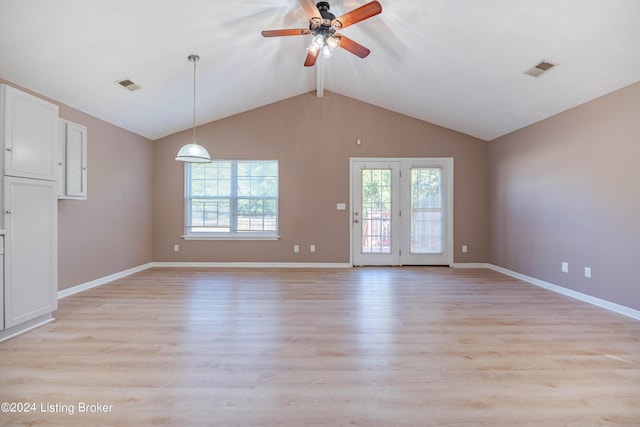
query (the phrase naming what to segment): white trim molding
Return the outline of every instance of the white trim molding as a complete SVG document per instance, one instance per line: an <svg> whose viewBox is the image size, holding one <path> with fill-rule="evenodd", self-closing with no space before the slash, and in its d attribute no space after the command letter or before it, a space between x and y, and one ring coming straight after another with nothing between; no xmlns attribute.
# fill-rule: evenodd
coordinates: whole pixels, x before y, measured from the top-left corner
<svg viewBox="0 0 640 427"><path fill-rule="evenodd" d="M490 269L490 265L486 263L454 263L449 266L453 268L470 269L474 269L478 268L483 269Z"/></svg>
<svg viewBox="0 0 640 427"><path fill-rule="evenodd" d="M116 273L97 279L62 290L58 292L58 299L61 299L79 292L93 288L133 274L153 267L153 263L149 263Z"/></svg>
<svg viewBox="0 0 640 427"><path fill-rule="evenodd" d="M3 342L9 339L51 322L55 320L51 313L46 314L7 329L0 331L0 342Z"/></svg>
<svg viewBox="0 0 640 427"><path fill-rule="evenodd" d="M185 268L352 268L351 264L347 263L303 263L285 262L281 263L269 262L152 262L142 265L81 284L57 292L58 300L66 297L113 281L154 267Z"/></svg>
<svg viewBox="0 0 640 427"><path fill-rule="evenodd" d="M493 264L487 264L487 268L506 275L526 282L534 285L593 305L640 321L640 311L605 300L572 290L519 273L507 269Z"/></svg>
<svg viewBox="0 0 640 427"><path fill-rule="evenodd" d="M152 266L157 267L186 268L350 268L352 267L350 263L312 263L290 262L154 262Z"/></svg>
<svg viewBox="0 0 640 427"><path fill-rule="evenodd" d="M325 263L267 262L152 262L66 289L58 291L58 299L89 289L93 288L153 267L178 268L352 268L351 263ZM640 321L640 311L605 300L572 290L519 273L490 263L453 263L450 267L463 269L476 268L489 269L523 281L530 284L555 292Z"/></svg>

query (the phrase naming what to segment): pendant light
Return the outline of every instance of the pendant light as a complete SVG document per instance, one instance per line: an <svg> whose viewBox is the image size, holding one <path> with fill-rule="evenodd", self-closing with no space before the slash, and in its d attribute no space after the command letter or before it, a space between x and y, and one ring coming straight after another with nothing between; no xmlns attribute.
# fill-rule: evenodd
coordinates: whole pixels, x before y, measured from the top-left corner
<svg viewBox="0 0 640 427"><path fill-rule="evenodd" d="M188 60L193 63L194 68L193 79L193 131L192 142L183 146L179 151L175 160L192 163L208 163L212 161L211 157L206 148L198 144L196 138L196 63L201 58L197 55L191 54L193 55L189 55Z"/></svg>

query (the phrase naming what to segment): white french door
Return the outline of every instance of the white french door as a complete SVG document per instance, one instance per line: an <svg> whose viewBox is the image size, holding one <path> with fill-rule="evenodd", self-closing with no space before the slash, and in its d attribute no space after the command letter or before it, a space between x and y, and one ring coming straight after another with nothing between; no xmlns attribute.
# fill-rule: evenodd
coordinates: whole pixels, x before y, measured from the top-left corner
<svg viewBox="0 0 640 427"><path fill-rule="evenodd" d="M404 158L400 159L351 159L352 261L353 265L451 265L453 261L452 242L453 158Z"/></svg>
<svg viewBox="0 0 640 427"><path fill-rule="evenodd" d="M351 167L352 177L352 231L353 265L400 265L400 242L399 228L400 222L399 210L400 194L400 161L371 160L373 161L352 161Z"/></svg>

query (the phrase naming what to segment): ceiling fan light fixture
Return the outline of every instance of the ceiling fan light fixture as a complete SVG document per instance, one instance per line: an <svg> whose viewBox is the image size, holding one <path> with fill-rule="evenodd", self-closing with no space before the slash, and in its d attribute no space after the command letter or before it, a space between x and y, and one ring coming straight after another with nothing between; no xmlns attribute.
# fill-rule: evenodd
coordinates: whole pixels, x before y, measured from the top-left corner
<svg viewBox="0 0 640 427"><path fill-rule="evenodd" d="M320 34L318 34L313 37L310 45L308 46L307 51L313 55L317 55L318 51L323 50L326 44L324 35Z"/></svg>
<svg viewBox="0 0 640 427"><path fill-rule="evenodd" d="M326 43L327 45L332 51L338 48L340 44L340 40L338 37L331 35L326 38Z"/></svg>
<svg viewBox="0 0 640 427"><path fill-rule="evenodd" d="M317 35L312 38L312 46L316 48L316 49L320 49L324 46L325 42L324 36L320 34Z"/></svg>
<svg viewBox="0 0 640 427"><path fill-rule="evenodd" d="M175 159L175 160L184 162L195 163L209 163L212 161L211 157L206 148L198 144L196 138L196 62L201 58L197 55L193 54L188 56L188 60L194 64L193 79L193 129L192 142L183 146L179 151Z"/></svg>
<svg viewBox="0 0 640 427"><path fill-rule="evenodd" d="M322 51L324 57L329 58L333 53L340 45L340 38L333 35L317 34L312 39L311 45L306 49L313 55L317 55L318 51Z"/></svg>

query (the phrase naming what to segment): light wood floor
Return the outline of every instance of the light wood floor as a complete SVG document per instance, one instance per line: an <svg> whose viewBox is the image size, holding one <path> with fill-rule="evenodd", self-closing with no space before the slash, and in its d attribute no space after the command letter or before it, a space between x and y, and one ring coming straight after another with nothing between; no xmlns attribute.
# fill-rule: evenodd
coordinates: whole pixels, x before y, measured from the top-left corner
<svg viewBox="0 0 640 427"><path fill-rule="evenodd" d="M358 425L367 426L640 426L640 323L487 270L416 268L296 269L151 269L61 300L56 321L0 344L0 402L36 403L36 413L0 413L0 425L102 425L133 426L156 425L189 426L207 425L318 426ZM81 403L107 405L108 413L79 413Z"/></svg>

